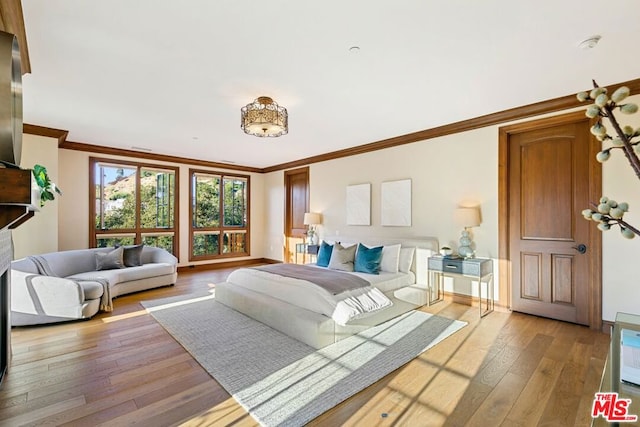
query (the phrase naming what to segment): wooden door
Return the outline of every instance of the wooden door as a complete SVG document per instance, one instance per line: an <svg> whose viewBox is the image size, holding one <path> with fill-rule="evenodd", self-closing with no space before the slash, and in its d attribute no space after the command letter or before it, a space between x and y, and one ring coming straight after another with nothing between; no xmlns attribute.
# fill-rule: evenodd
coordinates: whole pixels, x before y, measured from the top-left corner
<svg viewBox="0 0 640 427"><path fill-rule="evenodd" d="M596 143L589 133L590 122L580 113L513 126L508 133L508 229L512 310L591 326L594 313L599 313L600 298L596 288L600 282L599 277L592 277L599 271L600 253L599 240L592 235L598 232L592 223L582 218L581 211L589 206L593 196Z"/></svg>
<svg viewBox="0 0 640 427"><path fill-rule="evenodd" d="M309 167L285 171L285 246L284 262L295 262L295 254L296 244L302 242L307 231L307 226L303 224L304 215L309 209Z"/></svg>

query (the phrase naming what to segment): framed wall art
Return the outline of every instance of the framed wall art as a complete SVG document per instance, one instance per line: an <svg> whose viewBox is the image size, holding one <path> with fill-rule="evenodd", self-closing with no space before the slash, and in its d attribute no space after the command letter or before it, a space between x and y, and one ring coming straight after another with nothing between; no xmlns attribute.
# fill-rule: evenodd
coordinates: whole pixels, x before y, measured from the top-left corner
<svg viewBox="0 0 640 427"><path fill-rule="evenodd" d="M411 226L411 214L412 210L411 189L411 179L384 182L381 185L381 225L386 226Z"/></svg>
<svg viewBox="0 0 640 427"><path fill-rule="evenodd" d="M371 183L364 183L366 184L349 185L346 189L346 221L347 225L371 225Z"/></svg>

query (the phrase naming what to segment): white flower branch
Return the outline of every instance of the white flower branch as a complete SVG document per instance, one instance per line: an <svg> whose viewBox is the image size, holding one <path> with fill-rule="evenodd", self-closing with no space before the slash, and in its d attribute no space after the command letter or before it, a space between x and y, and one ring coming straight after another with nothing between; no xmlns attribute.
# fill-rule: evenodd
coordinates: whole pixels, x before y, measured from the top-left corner
<svg viewBox="0 0 640 427"><path fill-rule="evenodd" d="M600 87L593 81L594 89L590 92L581 92L577 94L578 101L594 100L594 104L590 105L585 113L588 118L598 118L596 123L591 128L591 132L599 141L610 142L612 146L602 150L597 154L596 159L602 163L608 160L613 149L621 149L638 178L640 179L640 159L635 151L639 149L640 139L633 141L640 136L640 128L634 129L630 126L621 126L614 113L616 109L625 114L635 114L638 110L638 105L634 103L622 103L630 94L630 89L624 86L619 88L609 97L606 88ZM618 225L623 236L630 239L640 234L640 230L626 222L623 218L629 207L628 203L624 202L619 203L606 197L602 197L598 206L594 205L595 209L585 209L582 213L585 218L598 222L598 228L603 231L609 230L612 225ZM615 138L607 133L607 129L602 123L602 118L607 118L617 135Z"/></svg>

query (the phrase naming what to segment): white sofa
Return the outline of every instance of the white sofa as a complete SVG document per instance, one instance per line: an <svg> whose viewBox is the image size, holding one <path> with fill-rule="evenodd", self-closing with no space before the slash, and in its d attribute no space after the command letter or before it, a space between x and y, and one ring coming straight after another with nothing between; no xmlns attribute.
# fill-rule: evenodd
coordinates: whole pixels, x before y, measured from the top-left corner
<svg viewBox="0 0 640 427"><path fill-rule="evenodd" d="M97 270L96 257L111 252L114 248L98 248L55 252L38 255L39 260L44 261L50 270L49 275L43 275L35 259L28 257L11 262L11 326L20 326L60 322L69 320L90 318L100 310L101 301L106 284L111 298L121 295L153 288L175 284L177 277L177 258L162 248L144 246L139 254L141 265L121 268Z"/></svg>

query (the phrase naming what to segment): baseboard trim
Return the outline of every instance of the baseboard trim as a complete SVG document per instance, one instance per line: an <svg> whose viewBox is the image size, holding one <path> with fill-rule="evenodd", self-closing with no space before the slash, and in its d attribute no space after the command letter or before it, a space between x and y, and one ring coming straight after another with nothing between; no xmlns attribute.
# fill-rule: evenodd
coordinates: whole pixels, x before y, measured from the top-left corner
<svg viewBox="0 0 640 427"><path fill-rule="evenodd" d="M281 261L265 258L256 258L256 259L216 262L200 264L196 264L181 266L177 268L178 273L182 272L212 270L219 269L244 267L258 265L267 263L268 264L281 263Z"/></svg>
<svg viewBox="0 0 640 427"><path fill-rule="evenodd" d="M613 321L602 320L602 332L611 335L612 333L615 322Z"/></svg>

